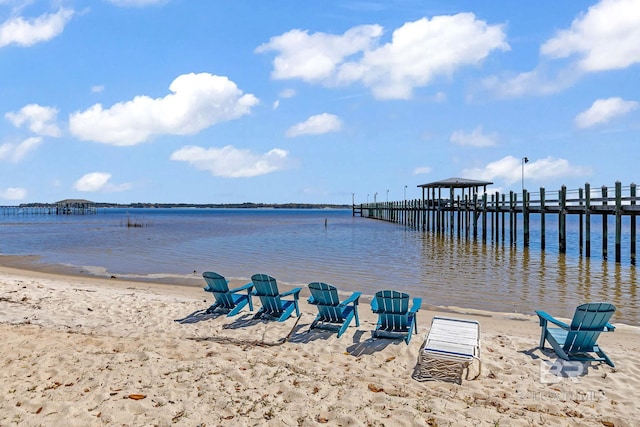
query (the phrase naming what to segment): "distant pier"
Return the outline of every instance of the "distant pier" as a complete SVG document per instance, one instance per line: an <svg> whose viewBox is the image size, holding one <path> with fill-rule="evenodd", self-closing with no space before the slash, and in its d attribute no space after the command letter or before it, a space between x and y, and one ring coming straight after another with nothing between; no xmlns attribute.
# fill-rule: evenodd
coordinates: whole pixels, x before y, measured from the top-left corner
<svg viewBox="0 0 640 427"><path fill-rule="evenodd" d="M512 191L508 194L486 193L486 183L454 178L448 180L417 186L423 189L422 199L393 202L381 202L353 205L353 215L392 222L439 234L447 233L458 238L479 239L484 243L489 239L497 243L502 242L514 245L520 236L524 247L530 247L531 215L538 215L539 221L540 249L545 250L547 237L546 220L548 215L557 215L559 253L567 253L567 234L566 223L567 215L576 215L579 222L578 239L578 249L581 256L590 257L592 252L591 242L593 233L602 233L602 256L605 260L609 258L609 218L614 217L614 244L613 253L615 262L621 262L622 250L623 216L628 219L629 246L630 262L636 264L636 243L637 237L636 218L640 213L640 207L637 203L637 187L634 183L624 187L617 181L613 189L604 186L595 190L587 183L584 187L576 190L567 190L564 185L558 192L546 192L544 188L533 194L524 189L520 195ZM594 216L602 217L601 231L592 229L591 221ZM478 194L479 187L485 187L485 192ZM518 224L522 224L522 231L518 230ZM449 193L443 196L443 190Z"/></svg>
<svg viewBox="0 0 640 427"><path fill-rule="evenodd" d="M46 203L28 204L16 206L0 206L0 214L5 215L40 215L44 214L49 215L85 215L97 213L97 208L95 203L84 199L66 199L55 203Z"/></svg>

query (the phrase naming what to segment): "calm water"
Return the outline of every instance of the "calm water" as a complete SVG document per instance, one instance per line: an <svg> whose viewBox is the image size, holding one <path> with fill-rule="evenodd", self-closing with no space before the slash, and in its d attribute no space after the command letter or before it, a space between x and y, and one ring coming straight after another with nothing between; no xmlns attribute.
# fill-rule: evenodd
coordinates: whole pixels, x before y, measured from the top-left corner
<svg viewBox="0 0 640 427"><path fill-rule="evenodd" d="M568 254L560 256L557 251L557 225L551 216L547 217L547 252L539 251L539 236L532 233L530 249L525 250L520 241L515 246L459 240L455 236L426 233L395 224L351 216L351 210L209 209L103 209L96 215L78 216L34 215L24 216L0 216L0 253L6 255L39 255L42 262L69 265L99 275L153 279L167 277L202 287L200 273L209 269L232 279L248 280L253 273L267 273L288 284L304 285L312 281L323 281L335 284L342 290L358 290L369 295L380 289L395 288L423 298L426 306L450 306L495 311L533 314L533 310L542 308L558 316L570 317L576 305L589 301L607 300L617 305L616 321L640 326L640 306L637 291L636 268L628 262L628 239L623 242L623 263L602 260L599 231L603 225L592 219L592 259L579 257L577 231L577 223L568 221ZM126 227L127 220L139 223L144 227ZM609 244L609 258L613 258L613 240ZM531 228L538 231L539 226L533 222Z"/></svg>

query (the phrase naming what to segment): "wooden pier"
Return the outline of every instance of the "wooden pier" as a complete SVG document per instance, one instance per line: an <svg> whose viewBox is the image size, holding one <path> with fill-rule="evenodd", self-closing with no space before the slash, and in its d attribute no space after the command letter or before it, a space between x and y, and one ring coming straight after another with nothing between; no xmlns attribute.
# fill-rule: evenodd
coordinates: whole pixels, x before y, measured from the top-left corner
<svg viewBox="0 0 640 427"><path fill-rule="evenodd" d="M0 214L3 215L63 215L81 215L96 214L98 211L95 203L84 199L66 199L53 203L40 203L26 204L15 206L0 206Z"/></svg>
<svg viewBox="0 0 640 427"><path fill-rule="evenodd" d="M567 215L575 215L579 225L578 236L578 251L581 256L590 257L592 252L592 236L597 230L592 229L592 219L599 216L601 220L602 259L609 259L609 218L614 217L614 258L619 264L622 260L623 218L629 219L625 230L628 234L630 262L636 265L636 243L637 237L636 218L640 213L640 205L636 204L637 200L636 183L624 187L618 181L612 190L605 186L594 190L587 182L583 188L568 191L564 185L558 192L546 192L544 188L533 194L524 189L520 195L512 191L508 194L478 192L486 183L479 182L463 185L445 185L446 181L436 183L422 185L423 199L353 205L353 214L359 213L362 217L387 221L438 234L447 234L462 238L500 243L514 245L520 238L524 248L531 245L531 218L536 215L540 248L544 251L547 244L546 222L549 215L557 215L558 249L560 253L567 253ZM449 194L443 197L442 189L448 190ZM461 194L455 194L457 189L462 189ZM518 230L520 224L523 230Z"/></svg>

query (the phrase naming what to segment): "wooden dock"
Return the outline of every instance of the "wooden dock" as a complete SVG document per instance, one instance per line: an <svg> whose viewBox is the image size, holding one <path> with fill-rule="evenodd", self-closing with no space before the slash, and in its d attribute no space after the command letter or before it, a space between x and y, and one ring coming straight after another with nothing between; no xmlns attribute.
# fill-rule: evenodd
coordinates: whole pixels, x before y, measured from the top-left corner
<svg viewBox="0 0 640 427"><path fill-rule="evenodd" d="M84 199L67 199L54 203L37 203L14 206L0 206L0 214L5 216L10 215L81 215L96 214L98 211L95 203Z"/></svg>
<svg viewBox="0 0 640 427"><path fill-rule="evenodd" d="M621 262L622 250L623 217L628 223L628 232L630 263L636 264L636 218L640 213L640 205L636 204L637 200L636 183L623 187L620 182L616 182L613 191L605 186L594 190L587 182L583 188L568 191L564 185L558 192L546 192L544 188L533 194L524 189L520 195L512 191L508 194L492 193L454 194L454 187L450 188L449 198L442 198L441 186L436 196L435 188L423 193L423 199L353 205L353 215L392 222L438 234L447 233L458 238L479 239L484 243L489 239L496 243L508 241L513 246L520 238L524 247L530 247L531 221L533 214L539 219L540 250L545 250L547 237L546 220L549 215L557 215L558 251L565 254L567 250L567 215L576 215L579 222L578 243L580 256L591 257L591 237L597 230L592 229L591 222L594 216L601 216L602 256L605 260L609 258L608 237L608 219L614 217L614 262ZM522 230L517 230L520 223Z"/></svg>

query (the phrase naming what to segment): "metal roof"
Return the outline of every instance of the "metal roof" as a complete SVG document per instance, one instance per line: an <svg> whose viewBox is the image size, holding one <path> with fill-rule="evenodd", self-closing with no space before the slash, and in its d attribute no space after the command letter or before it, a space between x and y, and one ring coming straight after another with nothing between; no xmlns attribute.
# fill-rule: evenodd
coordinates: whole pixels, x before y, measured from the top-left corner
<svg viewBox="0 0 640 427"><path fill-rule="evenodd" d="M56 202L56 204L94 204L94 202L84 199L66 199Z"/></svg>
<svg viewBox="0 0 640 427"><path fill-rule="evenodd" d="M463 178L458 178L454 177L446 179L425 184L418 185L417 187L424 188L464 188L481 187L493 184L493 182L476 180L469 179Z"/></svg>

